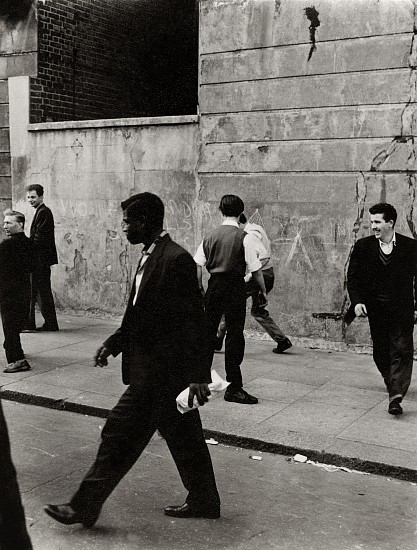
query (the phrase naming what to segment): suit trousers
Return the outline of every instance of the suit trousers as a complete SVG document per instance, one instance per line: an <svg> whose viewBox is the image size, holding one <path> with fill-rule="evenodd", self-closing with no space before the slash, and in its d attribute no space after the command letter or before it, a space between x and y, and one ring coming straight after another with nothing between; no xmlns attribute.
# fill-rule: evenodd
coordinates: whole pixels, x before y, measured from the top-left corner
<svg viewBox="0 0 417 550"><path fill-rule="evenodd" d="M85 516L98 516L102 505L119 482L135 463L142 453L156 430L164 437L174 460L183 483L188 492L186 502L200 510L219 510L220 504L210 455L204 437L199 413L196 409L182 415L176 408L175 395L162 384L151 386L140 386L130 385L110 414L102 431L101 442L96 459L71 501L72 509Z"/></svg>
<svg viewBox="0 0 417 550"><path fill-rule="evenodd" d="M32 545L26 527L24 510L22 504L15 468L12 461L8 432L1 403L0 400L0 505L0 550L32 550Z"/></svg>
<svg viewBox="0 0 417 550"><path fill-rule="evenodd" d="M414 325L413 312L404 312L388 305L378 304L374 306L367 306L370 329L373 343L373 357L376 365L384 380L391 400L398 397L404 397L410 385L411 381L413 362L413 333Z"/></svg>
<svg viewBox="0 0 417 550"><path fill-rule="evenodd" d="M25 358L21 343L20 334L26 322L29 309L29 301L23 302L18 300L8 301L10 300L0 302L0 307L4 337L4 342L3 346L5 350L6 358L8 363L12 363Z"/></svg>
<svg viewBox="0 0 417 550"><path fill-rule="evenodd" d="M281 342L286 339L286 336L272 318L266 308L260 306L260 290L258 285L252 278L249 281L245 283L246 296L247 298L251 297L252 299L251 315L256 320L275 342ZM267 294L271 291L274 285L274 272L272 267L262 271ZM227 330L227 326L223 316L216 335L218 339L223 340Z"/></svg>
<svg viewBox="0 0 417 550"><path fill-rule="evenodd" d="M209 324L209 336L212 343L212 354L213 356L216 343L218 326L223 315L227 326L227 332L225 342L225 362L226 378L233 388L240 389L243 384L241 370L240 366L243 360L245 347L244 332L246 312L246 298L245 283L243 278L232 277L223 273L211 275L208 284L207 292L205 298L205 309Z"/></svg>
<svg viewBox="0 0 417 550"><path fill-rule="evenodd" d="M54 300L51 288L51 267L48 265L40 265L31 276L31 285L32 289L31 294L31 303L28 324L30 329L36 327L35 314L35 303L38 302L41 313L44 319L44 324L50 328L54 328L58 327L56 314Z"/></svg>

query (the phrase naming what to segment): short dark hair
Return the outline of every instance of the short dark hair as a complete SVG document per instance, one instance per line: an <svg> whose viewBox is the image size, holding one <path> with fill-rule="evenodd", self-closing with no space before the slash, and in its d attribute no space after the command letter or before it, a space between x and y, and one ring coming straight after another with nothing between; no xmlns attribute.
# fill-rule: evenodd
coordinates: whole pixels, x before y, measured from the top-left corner
<svg viewBox="0 0 417 550"><path fill-rule="evenodd" d="M391 220L395 223L392 224L395 225L397 218L397 212L395 208L391 204L385 203L378 203L369 208L369 213L373 215L378 214L383 214L383 219L387 222Z"/></svg>
<svg viewBox="0 0 417 550"><path fill-rule="evenodd" d="M241 198L235 195L224 195L221 199L219 208L223 215L229 217L239 217L243 213L244 209L244 204Z"/></svg>
<svg viewBox="0 0 417 550"><path fill-rule="evenodd" d="M42 185L38 184L32 184L26 187L26 192L28 192L35 191L39 197L44 195L44 189Z"/></svg>
<svg viewBox="0 0 417 550"><path fill-rule="evenodd" d="M147 192L136 194L130 197L121 203L121 208L130 216L135 219L138 219L144 217L149 225L157 228L163 226L164 214L164 205L161 199L157 195Z"/></svg>
<svg viewBox="0 0 417 550"><path fill-rule="evenodd" d="M24 228L25 220L25 215L22 213L18 211L15 211L11 209L6 209L3 214L5 216L14 216L16 219L16 221L22 223Z"/></svg>
<svg viewBox="0 0 417 550"><path fill-rule="evenodd" d="M245 224L247 223L247 219L244 213L242 213L239 218L239 220L238 220L240 224Z"/></svg>

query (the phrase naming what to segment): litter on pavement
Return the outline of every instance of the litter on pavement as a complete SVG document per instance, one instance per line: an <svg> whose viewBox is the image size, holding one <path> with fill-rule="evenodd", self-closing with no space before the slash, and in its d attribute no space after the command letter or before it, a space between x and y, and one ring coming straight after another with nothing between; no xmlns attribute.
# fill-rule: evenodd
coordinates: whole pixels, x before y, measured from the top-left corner
<svg viewBox="0 0 417 550"><path fill-rule="evenodd" d="M295 454L292 461L296 462L310 464L320 468L324 469L328 472L342 471L349 473L355 473L363 475L371 475L367 472L363 472L356 470L350 469L346 467L342 466L337 466L318 462L310 460L305 456L300 454Z"/></svg>

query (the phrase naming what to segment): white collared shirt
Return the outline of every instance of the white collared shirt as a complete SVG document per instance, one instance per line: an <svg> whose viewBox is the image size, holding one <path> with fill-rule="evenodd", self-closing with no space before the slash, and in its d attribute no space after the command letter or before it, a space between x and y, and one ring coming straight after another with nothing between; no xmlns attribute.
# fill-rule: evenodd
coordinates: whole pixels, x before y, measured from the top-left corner
<svg viewBox="0 0 417 550"><path fill-rule="evenodd" d="M249 233L245 235L243 240L245 260L248 272L251 273L262 268L262 264L257 253L257 238ZM204 240L199 246L194 257L194 261L199 265L203 267L207 261L203 247ZM223 221L222 225L227 225L237 227L239 228L239 224L233 220L226 220Z"/></svg>
<svg viewBox="0 0 417 550"><path fill-rule="evenodd" d="M396 235L394 230L393 239L388 243L384 243L384 242L380 240L379 242L382 252L386 255L388 255L392 253L394 245L395 247L396 245Z"/></svg>
<svg viewBox="0 0 417 550"><path fill-rule="evenodd" d="M142 255L139 261L138 267L135 278L135 295L133 301L133 305L135 305L137 298L144 271L144 266L149 257L152 253L156 247L157 241L167 234L167 233L164 229L161 233L149 247L147 250L142 250Z"/></svg>

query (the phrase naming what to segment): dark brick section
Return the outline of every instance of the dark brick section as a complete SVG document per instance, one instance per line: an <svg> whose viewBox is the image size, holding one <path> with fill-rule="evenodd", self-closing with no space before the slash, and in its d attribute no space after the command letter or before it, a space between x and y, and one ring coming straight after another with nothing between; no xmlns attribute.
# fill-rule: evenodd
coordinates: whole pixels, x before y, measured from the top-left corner
<svg viewBox="0 0 417 550"><path fill-rule="evenodd" d="M8 104L4 103L0 103L0 128L8 128L9 126L9 111Z"/></svg>
<svg viewBox="0 0 417 550"><path fill-rule="evenodd" d="M0 152L10 152L9 130L8 128L7 128L0 128Z"/></svg>
<svg viewBox="0 0 417 550"><path fill-rule="evenodd" d="M8 85L7 80L0 80L0 104L3 104L8 103Z"/></svg>
<svg viewBox="0 0 417 550"><path fill-rule="evenodd" d="M10 153L8 152L0 152L0 176L11 176L11 162Z"/></svg>
<svg viewBox="0 0 417 550"><path fill-rule="evenodd" d="M197 111L198 55L198 0L47 0L38 4L38 75L31 83L31 122L36 122L193 114Z"/></svg>

